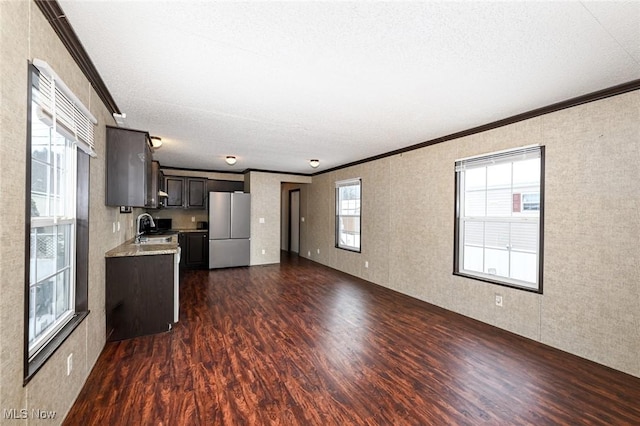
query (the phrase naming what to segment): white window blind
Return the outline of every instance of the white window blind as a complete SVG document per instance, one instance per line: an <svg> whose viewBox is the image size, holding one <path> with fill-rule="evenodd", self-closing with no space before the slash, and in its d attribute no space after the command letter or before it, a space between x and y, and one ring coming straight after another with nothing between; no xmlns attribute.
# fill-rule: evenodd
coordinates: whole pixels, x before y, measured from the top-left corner
<svg viewBox="0 0 640 426"><path fill-rule="evenodd" d="M478 156L457 160L455 164L456 172L462 171L472 168L484 167L504 163L510 163L514 161L521 161L536 158L540 158L540 147L536 145L534 146L527 146L513 150L501 151L486 155Z"/></svg>
<svg viewBox="0 0 640 426"><path fill-rule="evenodd" d="M34 100L39 107L38 116L45 121L48 119L55 126L57 131L76 143L79 149L92 156L96 157L94 138L94 127L97 123L96 119L57 75L47 63L38 59L34 59L33 63L39 71L37 95Z"/></svg>

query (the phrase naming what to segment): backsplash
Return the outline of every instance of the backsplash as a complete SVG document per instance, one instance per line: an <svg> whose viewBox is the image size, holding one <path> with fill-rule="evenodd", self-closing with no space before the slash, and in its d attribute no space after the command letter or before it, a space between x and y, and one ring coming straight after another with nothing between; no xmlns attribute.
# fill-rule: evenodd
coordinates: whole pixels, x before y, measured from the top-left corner
<svg viewBox="0 0 640 426"><path fill-rule="evenodd" d="M197 222L202 221L208 221L208 214L207 210L168 209L164 209L162 210L150 210L148 211L154 219L159 218L168 218L172 219L172 229L197 229Z"/></svg>

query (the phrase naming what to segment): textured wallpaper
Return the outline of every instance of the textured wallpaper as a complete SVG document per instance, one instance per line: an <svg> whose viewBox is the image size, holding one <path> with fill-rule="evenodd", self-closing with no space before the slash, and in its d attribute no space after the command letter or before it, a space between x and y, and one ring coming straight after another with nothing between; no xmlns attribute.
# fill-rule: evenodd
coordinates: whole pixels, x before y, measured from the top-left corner
<svg viewBox="0 0 640 426"><path fill-rule="evenodd" d="M109 113L35 4L25 1L0 2L0 58L1 99L2 109L0 132L0 192L6 201L1 215L5 226L0 245L0 326L0 407L4 409L29 410L36 409L56 412L55 421L46 424L57 424L61 422L74 401L105 343L104 284L105 280L104 253L133 236L132 215L121 215L118 209L105 207L105 124L114 124ZM49 63L56 72L99 121L95 130L97 158L90 160L89 274L88 300L91 313L30 381L27 386L23 387L23 354L25 234L25 195L28 64L35 57ZM66 376L66 358L71 352L74 356L73 369L70 375ZM119 223L121 228L113 232L114 226Z"/></svg>
<svg viewBox="0 0 640 426"><path fill-rule="evenodd" d="M301 254L321 263L428 302L640 377L640 252L638 248L640 225L640 93L636 91L553 113L492 130L314 177L312 185L305 189L309 219L304 229L306 245ZM541 295L495 285L453 275L454 163L458 159L537 143L546 146L544 256L544 291ZM339 180L362 177L362 254L335 249L334 183ZM494 304L495 294L503 295L503 308Z"/></svg>

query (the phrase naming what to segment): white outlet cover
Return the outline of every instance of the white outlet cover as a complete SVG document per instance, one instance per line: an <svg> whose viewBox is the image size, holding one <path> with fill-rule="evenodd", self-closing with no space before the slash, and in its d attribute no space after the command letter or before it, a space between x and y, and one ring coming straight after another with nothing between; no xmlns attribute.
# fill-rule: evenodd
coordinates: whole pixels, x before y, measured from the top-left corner
<svg viewBox="0 0 640 426"><path fill-rule="evenodd" d="M320 254L320 250L318 247L317 252L319 254Z"/></svg>
<svg viewBox="0 0 640 426"><path fill-rule="evenodd" d="M112 223L112 233L115 233L116 231L116 223L114 223L116 222Z"/></svg>
<svg viewBox="0 0 640 426"><path fill-rule="evenodd" d="M262 253L263 255L267 252L266 251L265 249L262 249Z"/></svg>
<svg viewBox="0 0 640 426"><path fill-rule="evenodd" d="M368 268L369 266L369 265L368 261L365 261L365 268Z"/></svg>
<svg viewBox="0 0 640 426"><path fill-rule="evenodd" d="M259 223L264 224L265 222L265 218L259 218Z"/></svg>
<svg viewBox="0 0 640 426"><path fill-rule="evenodd" d="M70 374L73 369L73 353L72 353L68 355L67 360L67 376L70 375Z"/></svg>
<svg viewBox="0 0 640 426"><path fill-rule="evenodd" d="M305 218L303 217L301 217L301 222L305 222Z"/></svg>
<svg viewBox="0 0 640 426"><path fill-rule="evenodd" d="M312 252L308 251L308 257L311 257L311 253Z"/></svg>

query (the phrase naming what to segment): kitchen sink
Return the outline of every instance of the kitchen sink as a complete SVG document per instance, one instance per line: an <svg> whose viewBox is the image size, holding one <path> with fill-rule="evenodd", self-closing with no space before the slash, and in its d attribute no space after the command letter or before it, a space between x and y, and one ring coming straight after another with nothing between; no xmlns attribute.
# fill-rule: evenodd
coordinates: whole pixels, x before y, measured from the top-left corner
<svg viewBox="0 0 640 426"><path fill-rule="evenodd" d="M173 237L172 235L160 236L154 236L144 235L140 237L139 244L168 244L174 242Z"/></svg>

